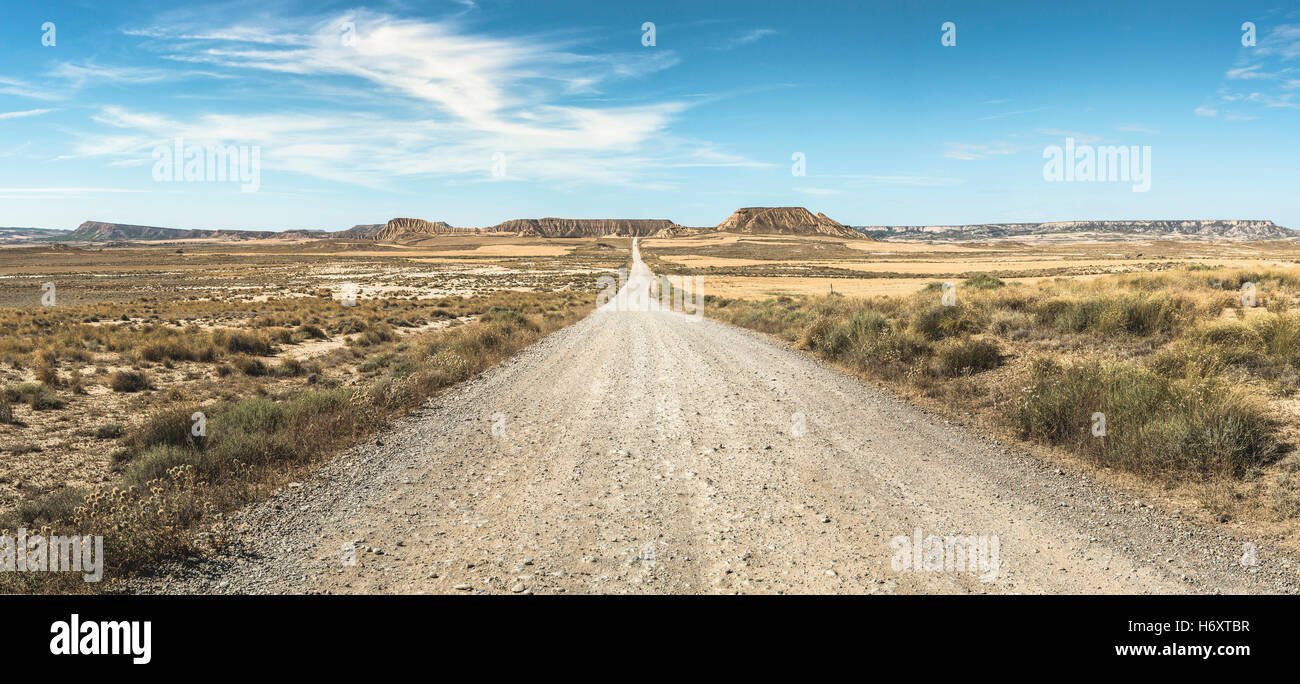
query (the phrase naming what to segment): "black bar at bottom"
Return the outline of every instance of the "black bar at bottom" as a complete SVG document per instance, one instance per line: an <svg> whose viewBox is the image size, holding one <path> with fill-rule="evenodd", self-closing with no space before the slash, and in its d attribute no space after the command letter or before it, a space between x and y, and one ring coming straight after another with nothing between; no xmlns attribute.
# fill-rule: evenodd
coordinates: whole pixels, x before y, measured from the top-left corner
<svg viewBox="0 0 1300 684"><path fill-rule="evenodd" d="M476 654L490 668L521 666L526 658L536 667L563 667L563 660L582 654L644 663L663 675L664 657L708 657L721 671L763 669L765 663L815 657L819 667L912 657L925 664L919 672L957 674L952 658L981 657L991 666L1007 659L1053 662L1062 667L1097 665L1116 668L1248 667L1286 663L1296 651L1298 598L1290 596L804 597L763 597L175 596L0 596L0 650L43 671L61 672L63 667L143 669L193 674L201 663L249 661L346 673L387 668L392 657L430 657L455 661ZM148 664L132 663L140 655L53 654L51 650L60 621L70 628L74 614L82 632L103 632L104 622L150 622Z"/></svg>

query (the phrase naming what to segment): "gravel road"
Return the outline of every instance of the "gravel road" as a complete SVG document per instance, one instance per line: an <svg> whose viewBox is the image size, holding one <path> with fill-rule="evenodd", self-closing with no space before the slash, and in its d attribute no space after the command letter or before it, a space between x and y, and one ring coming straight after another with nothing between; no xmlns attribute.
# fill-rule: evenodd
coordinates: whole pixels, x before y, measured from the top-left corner
<svg viewBox="0 0 1300 684"><path fill-rule="evenodd" d="M1224 525L1210 527L1136 503L1134 497L1055 466L881 391L757 334L675 312L618 311L609 305L460 386L320 468L311 478L233 516L240 538L220 556L177 563L128 586L131 592L193 593L1289 593L1297 591L1297 559L1270 550ZM628 287L643 287L649 272L637 257ZM964 554L948 540L914 542L932 536L970 541Z"/></svg>

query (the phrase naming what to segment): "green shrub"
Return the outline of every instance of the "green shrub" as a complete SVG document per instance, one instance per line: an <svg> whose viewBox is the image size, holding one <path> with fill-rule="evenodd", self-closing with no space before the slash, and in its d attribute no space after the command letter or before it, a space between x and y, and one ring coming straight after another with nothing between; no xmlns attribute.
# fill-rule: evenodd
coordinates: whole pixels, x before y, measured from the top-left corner
<svg viewBox="0 0 1300 684"><path fill-rule="evenodd" d="M1093 361L1070 365L1040 359L1033 365L1031 382L1011 410L1009 419L1022 436L1069 447L1106 465L1152 476L1166 477L1175 472L1191 472L1206 475L1239 476L1275 458L1281 450L1275 426L1257 401L1214 378L1171 379L1133 365ZM1093 436L1094 413L1103 413L1107 432L1101 437Z"/></svg>
<svg viewBox="0 0 1300 684"><path fill-rule="evenodd" d="M259 359L246 356L240 356L232 360L232 365L241 372L246 375L254 377L265 376L268 372L267 366Z"/></svg>
<svg viewBox="0 0 1300 684"><path fill-rule="evenodd" d="M357 367L360 372L367 373L373 373L392 365L398 356L395 352L387 351L368 358Z"/></svg>
<svg viewBox="0 0 1300 684"><path fill-rule="evenodd" d="M517 330L527 330L535 332L540 330L540 326L516 309L493 306L482 317L482 322L500 324L503 331L510 332Z"/></svg>
<svg viewBox="0 0 1300 684"><path fill-rule="evenodd" d="M281 361L279 365L275 367L271 370L271 374L280 377L296 377L302 375L305 371L303 364L298 359L292 358L286 358Z"/></svg>
<svg viewBox="0 0 1300 684"><path fill-rule="evenodd" d="M192 434L193 414L199 411L199 406L173 406L160 409L151 414L139 425L128 431L124 443L132 452L137 454L158 446L196 447L196 439Z"/></svg>
<svg viewBox="0 0 1300 684"><path fill-rule="evenodd" d="M141 371L116 371L110 375L108 383L110 388L116 392L130 393L149 389L151 385L145 373Z"/></svg>
<svg viewBox="0 0 1300 684"><path fill-rule="evenodd" d="M963 283L963 287L968 288L982 290L995 289L1005 286L1005 282L995 276L989 274L981 273L967 278Z"/></svg>
<svg viewBox="0 0 1300 684"><path fill-rule="evenodd" d="M16 517L18 522L28 527L37 529L67 519L84 500L85 490L78 487L66 487L51 491L43 492L19 504L16 511Z"/></svg>
<svg viewBox="0 0 1300 684"><path fill-rule="evenodd" d="M115 439L121 437L125 432L123 426L117 423L110 423L97 427L93 435L99 439Z"/></svg>
<svg viewBox="0 0 1300 684"><path fill-rule="evenodd" d="M138 348L137 357L142 360L156 363L169 360L179 361L214 362L217 357L217 350L212 344L200 344L192 341L179 338L171 338L163 340L147 343Z"/></svg>
<svg viewBox="0 0 1300 684"><path fill-rule="evenodd" d="M275 432L284 424L285 412L283 405L264 398L251 398L222 407L208 420L208 431L216 440L223 440L230 434L241 433Z"/></svg>
<svg viewBox="0 0 1300 684"><path fill-rule="evenodd" d="M1251 317L1251 328L1258 335L1263 351L1300 369L1300 313L1269 313Z"/></svg>
<svg viewBox="0 0 1300 684"><path fill-rule="evenodd" d="M269 356L274 350L272 343L260 334L243 331L226 329L213 332L213 343L233 354L245 354L257 356Z"/></svg>
<svg viewBox="0 0 1300 684"><path fill-rule="evenodd" d="M950 337L979 332L982 327L978 314L973 308L966 304L959 303L951 306L940 304L934 304L914 314L910 322L911 329L929 340L936 341Z"/></svg>
<svg viewBox="0 0 1300 684"><path fill-rule="evenodd" d="M938 346L935 351L932 369L938 376L951 377L995 368L1001 364L1002 359L998 345L992 340L980 338L967 338L959 340L950 340Z"/></svg>
<svg viewBox="0 0 1300 684"><path fill-rule="evenodd" d="M132 459L123 475L124 485L131 487L145 488L151 481L169 478L169 471L179 466L193 466L198 473L207 470L203 467L207 459L201 451L170 445L158 445L150 448Z"/></svg>
<svg viewBox="0 0 1300 684"><path fill-rule="evenodd" d="M304 324L298 327L295 332L302 335L307 338L316 339L327 339L328 337L324 331L316 325Z"/></svg>
<svg viewBox="0 0 1300 684"><path fill-rule="evenodd" d="M5 402L25 402L34 411L62 409L66 405L65 401L56 396L48 386L38 383L25 383L6 387L3 392Z"/></svg>
<svg viewBox="0 0 1300 684"><path fill-rule="evenodd" d="M1185 319L1185 312L1189 307L1183 302L1168 295L1155 295L1144 293L1074 298L1058 297L1041 301L1033 307L1039 323L1062 331L1081 333L1086 332L1106 334L1125 333L1140 336L1149 336L1157 333L1174 331Z"/></svg>

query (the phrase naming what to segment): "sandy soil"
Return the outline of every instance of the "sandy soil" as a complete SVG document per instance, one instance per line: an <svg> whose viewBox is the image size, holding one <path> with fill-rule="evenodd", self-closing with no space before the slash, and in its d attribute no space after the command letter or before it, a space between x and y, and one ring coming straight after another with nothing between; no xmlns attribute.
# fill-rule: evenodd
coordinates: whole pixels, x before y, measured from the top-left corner
<svg viewBox="0 0 1300 684"><path fill-rule="evenodd" d="M231 518L237 541L219 556L163 567L160 576L131 584L130 591L182 593L374 592L577 593L923 593L1296 592L1296 560L1258 542L1255 565L1239 562L1248 539L1147 507L1124 492L1057 468L977 432L960 427L758 335L680 313L603 311L556 333L504 364L459 386L383 433L332 461L308 479ZM900 542L920 536L976 536L998 548L994 564L923 569L899 557Z"/></svg>

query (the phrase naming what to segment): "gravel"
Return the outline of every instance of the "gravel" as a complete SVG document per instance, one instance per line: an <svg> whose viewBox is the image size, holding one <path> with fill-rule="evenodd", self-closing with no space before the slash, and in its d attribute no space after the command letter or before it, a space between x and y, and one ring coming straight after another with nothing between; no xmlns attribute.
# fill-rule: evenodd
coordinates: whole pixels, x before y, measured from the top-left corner
<svg viewBox="0 0 1300 684"><path fill-rule="evenodd" d="M377 436L331 460L309 477L230 517L239 534L234 544L213 557L169 564L127 586L132 593L220 593L1296 593L1297 560L1227 525L1207 525L1136 502L1134 496L1068 471L920 408L752 332L676 313L601 311L548 337L510 360L446 392ZM921 535L997 537L997 578L970 568L927 570L899 566L898 543ZM505 435L493 435L495 413L505 414ZM1255 565L1243 565L1247 542L1256 544Z"/></svg>

